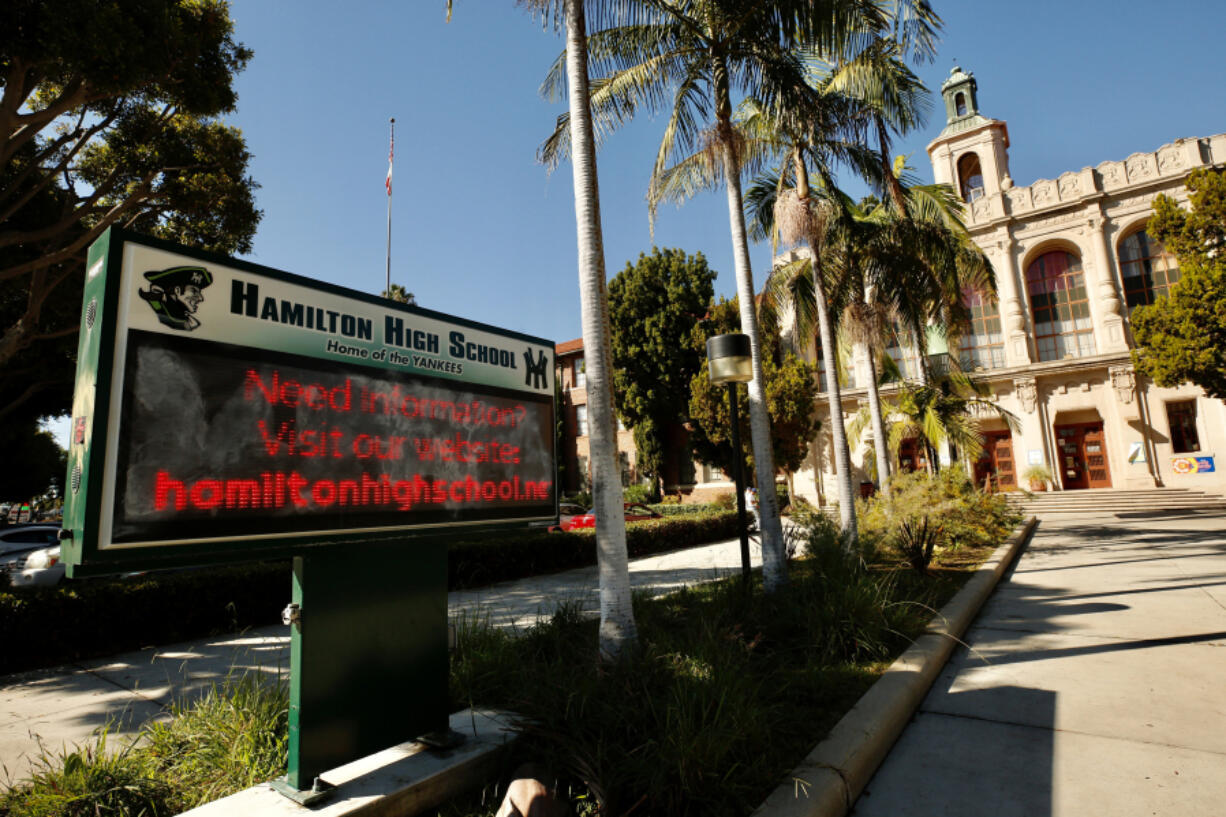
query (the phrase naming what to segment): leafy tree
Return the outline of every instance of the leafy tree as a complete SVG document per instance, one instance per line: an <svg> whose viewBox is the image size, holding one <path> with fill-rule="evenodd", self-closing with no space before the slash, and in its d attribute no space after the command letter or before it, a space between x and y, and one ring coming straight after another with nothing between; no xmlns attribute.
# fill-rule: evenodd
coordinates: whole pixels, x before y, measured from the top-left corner
<svg viewBox="0 0 1226 817"><path fill-rule="evenodd" d="M762 331L766 402L772 428L772 459L777 472L790 476L801 468L819 426L814 411L818 388L815 368L789 352L783 351L777 324L770 313L762 313ZM691 445L697 459L731 473L735 455L731 437L731 419L725 386L710 383L708 369L703 365L692 379L689 409L691 420ZM722 300L711 309L709 318L694 331L695 347L711 335L738 331L739 323L739 307L735 298L730 301ZM742 445L748 440L747 391L738 388L736 392ZM744 468L756 467L752 451L742 450Z"/></svg>
<svg viewBox="0 0 1226 817"><path fill-rule="evenodd" d="M609 283L609 292L614 390L618 413L634 431L638 469L651 477L657 490L668 455L668 434L673 427L685 421L688 410L691 378L704 366L705 352L690 342L692 330L702 318L712 298L716 273L710 269L701 253L689 257L682 250L653 248L651 255L641 254L636 264L630 264Z"/></svg>
<svg viewBox="0 0 1226 817"><path fill-rule="evenodd" d="M1167 296L1158 298L1153 305L1138 307L1132 316L1132 327L1138 348L1131 353L1137 370L1151 377L1158 386L1171 387L1188 381L1203 388L1211 397L1226 399L1226 172L1201 169L1191 174L1185 184L1190 194L1191 211L1184 211L1171 197L1159 196L1147 228L1150 235L1161 241L1178 259L1180 280Z"/></svg>
<svg viewBox="0 0 1226 817"><path fill-rule="evenodd" d="M41 431L36 420L26 420L18 423L7 423L0 426L0 449L5 453L5 467L0 470L0 498L26 500L46 493L53 478L59 480L62 491L66 470L66 452L58 444L50 432Z"/></svg>
<svg viewBox="0 0 1226 817"><path fill-rule="evenodd" d="M113 224L227 254L249 250L260 215L253 203L254 182L247 174L249 155L240 131L214 119L235 109L234 77L252 56L250 51L235 41L225 0L11 0L0 14L0 405L9 413L41 392L52 392L63 411L73 367L48 364L73 355L86 247Z"/></svg>

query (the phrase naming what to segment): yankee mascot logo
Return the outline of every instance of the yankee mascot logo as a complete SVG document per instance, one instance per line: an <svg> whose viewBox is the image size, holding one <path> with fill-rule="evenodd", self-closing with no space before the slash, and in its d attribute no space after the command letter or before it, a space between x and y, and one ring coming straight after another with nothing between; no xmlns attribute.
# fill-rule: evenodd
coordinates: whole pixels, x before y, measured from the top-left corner
<svg viewBox="0 0 1226 817"><path fill-rule="evenodd" d="M139 294L157 315L160 322L177 330L190 331L202 325L194 316L204 299L202 290L213 283L213 276L205 268L198 266L178 266L162 270L149 271L143 274L150 284L150 290L140 290Z"/></svg>

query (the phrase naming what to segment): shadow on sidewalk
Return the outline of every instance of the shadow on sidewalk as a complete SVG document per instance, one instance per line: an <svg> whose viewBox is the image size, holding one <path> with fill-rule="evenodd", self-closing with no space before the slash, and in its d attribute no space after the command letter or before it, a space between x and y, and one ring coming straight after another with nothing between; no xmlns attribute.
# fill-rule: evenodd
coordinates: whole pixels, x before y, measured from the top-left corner
<svg viewBox="0 0 1226 817"><path fill-rule="evenodd" d="M922 710L904 732L884 764L849 813L857 817L1048 817L1053 813L1054 728L1057 700L1054 692L1015 686L950 692L947 684L933 688ZM939 711L929 711L929 704Z"/></svg>

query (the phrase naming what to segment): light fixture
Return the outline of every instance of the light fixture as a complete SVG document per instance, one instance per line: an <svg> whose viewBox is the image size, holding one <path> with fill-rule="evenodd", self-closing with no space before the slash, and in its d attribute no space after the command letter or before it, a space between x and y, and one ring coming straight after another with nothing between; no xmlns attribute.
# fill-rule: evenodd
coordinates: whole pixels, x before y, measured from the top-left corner
<svg viewBox="0 0 1226 817"><path fill-rule="evenodd" d="M713 336L706 341L709 371L711 383L718 384L748 382L753 379L750 341L748 335L738 333Z"/></svg>
<svg viewBox="0 0 1226 817"><path fill-rule="evenodd" d="M740 440L738 407L736 396L736 383L748 383L753 377L750 338L743 333L713 336L707 340L709 376L712 384L726 384L730 411L733 454L732 464L738 512L738 525L741 551L743 584L748 591L751 572L742 471L743 453Z"/></svg>

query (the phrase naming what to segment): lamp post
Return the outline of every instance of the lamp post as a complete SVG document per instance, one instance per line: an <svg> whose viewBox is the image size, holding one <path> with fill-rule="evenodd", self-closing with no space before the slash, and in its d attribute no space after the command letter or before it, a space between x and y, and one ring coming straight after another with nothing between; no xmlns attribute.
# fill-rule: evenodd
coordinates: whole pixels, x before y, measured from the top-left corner
<svg viewBox="0 0 1226 817"><path fill-rule="evenodd" d="M733 450L733 475L735 484L738 515L738 522L744 583L747 588L750 580L750 560L742 470L742 451L739 432L739 419L736 389L736 383L750 382L753 378L749 336L742 334L725 334L709 338L706 343L710 381L714 384L726 384L731 417Z"/></svg>

